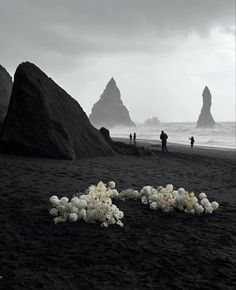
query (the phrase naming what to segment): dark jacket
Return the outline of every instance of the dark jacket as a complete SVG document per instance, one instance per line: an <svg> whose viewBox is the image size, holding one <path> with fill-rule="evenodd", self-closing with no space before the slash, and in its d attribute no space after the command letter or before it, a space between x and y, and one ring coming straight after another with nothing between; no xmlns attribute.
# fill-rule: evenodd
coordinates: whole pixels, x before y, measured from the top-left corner
<svg viewBox="0 0 236 290"><path fill-rule="evenodd" d="M160 138L162 141L162 142L166 142L168 138L168 135L165 133L161 133Z"/></svg>

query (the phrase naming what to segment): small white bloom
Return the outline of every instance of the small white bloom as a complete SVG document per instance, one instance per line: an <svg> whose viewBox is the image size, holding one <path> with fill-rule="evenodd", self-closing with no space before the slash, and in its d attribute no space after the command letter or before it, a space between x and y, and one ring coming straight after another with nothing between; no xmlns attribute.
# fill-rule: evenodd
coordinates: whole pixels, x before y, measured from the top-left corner
<svg viewBox="0 0 236 290"><path fill-rule="evenodd" d="M178 191L179 194L181 195L185 194L185 189L183 188L179 188Z"/></svg>
<svg viewBox="0 0 236 290"><path fill-rule="evenodd" d="M88 201L84 199L79 199L79 201L77 205L77 206L79 209L86 208L88 205Z"/></svg>
<svg viewBox="0 0 236 290"><path fill-rule="evenodd" d="M115 182L114 181L110 181L109 183L109 187L112 189L116 188L115 187Z"/></svg>
<svg viewBox="0 0 236 290"><path fill-rule="evenodd" d="M213 211L213 210L212 206L207 206L206 208L205 206L205 211L206 213L210 213L210 215Z"/></svg>
<svg viewBox="0 0 236 290"><path fill-rule="evenodd" d="M201 205L199 205L198 210L199 213L203 213L204 211L204 207Z"/></svg>
<svg viewBox="0 0 236 290"><path fill-rule="evenodd" d="M52 208L49 212L50 215L54 217L56 217L58 214L58 210L56 208Z"/></svg>
<svg viewBox="0 0 236 290"><path fill-rule="evenodd" d="M204 198L201 199L201 203L204 207L205 206L209 203L209 200L208 199L204 197Z"/></svg>
<svg viewBox="0 0 236 290"><path fill-rule="evenodd" d="M71 212L71 213L75 213L78 214L79 210L77 207L73 206L72 205Z"/></svg>
<svg viewBox="0 0 236 290"><path fill-rule="evenodd" d="M148 204L148 201L146 196L143 196L141 200L143 204Z"/></svg>
<svg viewBox="0 0 236 290"><path fill-rule="evenodd" d="M68 202L65 207L65 210L70 212L71 210L72 212L73 206L71 202L70 202Z"/></svg>
<svg viewBox="0 0 236 290"><path fill-rule="evenodd" d="M119 211L118 218L121 219L125 216L124 215L123 211Z"/></svg>
<svg viewBox="0 0 236 290"><path fill-rule="evenodd" d="M55 206L59 205L60 201L58 197L56 195L52 195L54 196L51 196L49 200L52 205Z"/></svg>
<svg viewBox="0 0 236 290"><path fill-rule="evenodd" d="M199 194L199 198L202 199L206 198L208 196L206 194L202 192L202 193Z"/></svg>
<svg viewBox="0 0 236 290"><path fill-rule="evenodd" d="M211 204L211 205L213 209L214 210L215 210L219 207L219 203L215 201L214 200Z"/></svg>
<svg viewBox="0 0 236 290"><path fill-rule="evenodd" d="M58 207L58 211L62 213L65 211L65 206L63 205L59 205Z"/></svg>
<svg viewBox="0 0 236 290"><path fill-rule="evenodd" d="M166 187L166 189L168 192L172 192L173 190L173 185L171 184L167 184Z"/></svg>
<svg viewBox="0 0 236 290"><path fill-rule="evenodd" d="M79 198L76 196L72 198L71 201L71 202L74 207L78 207L77 206L79 202Z"/></svg>
<svg viewBox="0 0 236 290"><path fill-rule="evenodd" d="M81 209L77 211L79 212L77 214L79 219L85 219L86 217L86 210L85 209Z"/></svg>
<svg viewBox="0 0 236 290"><path fill-rule="evenodd" d="M77 221L78 217L76 213L71 213L69 216L69 221L73 222Z"/></svg>
<svg viewBox="0 0 236 290"><path fill-rule="evenodd" d="M60 200L60 205L66 205L67 204L69 199L66 197L62 197Z"/></svg>
<svg viewBox="0 0 236 290"><path fill-rule="evenodd" d="M158 209L157 208L157 202L153 202L150 204L150 208L154 210Z"/></svg>

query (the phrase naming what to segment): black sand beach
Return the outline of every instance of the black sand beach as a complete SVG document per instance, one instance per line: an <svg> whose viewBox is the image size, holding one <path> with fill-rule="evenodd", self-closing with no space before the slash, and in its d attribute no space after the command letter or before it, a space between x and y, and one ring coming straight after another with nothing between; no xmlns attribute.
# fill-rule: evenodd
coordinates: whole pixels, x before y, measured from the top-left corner
<svg viewBox="0 0 236 290"><path fill-rule="evenodd" d="M30 158L0 154L0 262L0 289L141 289L236 289L235 271L236 257L236 193L235 170L235 152L229 151L223 154L219 150L200 149L192 150L172 145L170 154L162 154L158 146L156 156L123 156L83 159L72 161ZM53 194L70 197L76 192L85 190L90 184L95 184L100 180L107 182L114 179L118 189L131 188L141 189L144 185L165 185L171 182L176 188L183 187L196 193L206 192L210 200L217 200L220 204L219 209L211 215L193 216L178 212L168 214L158 211L153 211L138 201L115 202L124 213L124 229L117 226L101 228L99 224L86 224L85 222L67 223L55 225L52 218L48 213L50 206L48 199Z"/></svg>

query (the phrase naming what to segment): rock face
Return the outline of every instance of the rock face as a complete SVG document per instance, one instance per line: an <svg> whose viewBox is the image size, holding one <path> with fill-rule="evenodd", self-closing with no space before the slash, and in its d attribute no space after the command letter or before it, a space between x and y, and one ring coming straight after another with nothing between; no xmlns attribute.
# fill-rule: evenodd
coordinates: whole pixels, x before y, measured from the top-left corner
<svg viewBox="0 0 236 290"><path fill-rule="evenodd" d="M103 127L99 129L100 132L105 140L108 144L112 144L113 142L113 140L111 139L109 130Z"/></svg>
<svg viewBox="0 0 236 290"><path fill-rule="evenodd" d="M19 65L15 73L11 97L8 112L5 119L1 135L1 145L2 149L8 152L39 157L46 157L60 159L76 159L81 157L85 157L107 155L113 155L114 151L105 141L100 132L91 125L85 113L77 102L72 98L50 78L36 66L28 61Z"/></svg>
<svg viewBox="0 0 236 290"><path fill-rule="evenodd" d="M12 79L10 75L3 66L0 65L0 126L1 128L4 119L7 112L8 107L11 93L12 87Z"/></svg>
<svg viewBox="0 0 236 290"><path fill-rule="evenodd" d="M124 105L121 99L121 95L119 90L114 79L112 78L107 85L103 93L97 103L95 103L92 109L92 113L90 114L89 118L91 122L94 126L99 127L105 126L107 128L111 128L115 126L127 126L132 127L136 125L131 119L129 115L129 111L127 109Z"/></svg>
<svg viewBox="0 0 236 290"><path fill-rule="evenodd" d="M197 122L197 127L204 127L208 128L212 127L216 124L211 114L211 99L212 97L210 91L207 86L206 86L203 91L202 95L203 99L203 104L200 115Z"/></svg>

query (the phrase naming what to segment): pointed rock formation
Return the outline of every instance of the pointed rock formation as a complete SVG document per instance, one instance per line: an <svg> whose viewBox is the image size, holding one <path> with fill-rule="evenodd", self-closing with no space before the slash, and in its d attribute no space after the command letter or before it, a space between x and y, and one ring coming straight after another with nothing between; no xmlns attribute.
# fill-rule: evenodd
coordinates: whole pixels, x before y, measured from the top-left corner
<svg viewBox="0 0 236 290"><path fill-rule="evenodd" d="M203 99L203 104L200 115L197 122L197 127L204 127L208 128L212 127L216 124L211 114L211 99L212 97L210 91L207 86L206 86L203 91L202 95Z"/></svg>
<svg viewBox="0 0 236 290"><path fill-rule="evenodd" d="M11 93L12 87L12 79L10 75L3 66L0 65L0 126L1 128L4 119L7 112L8 107Z"/></svg>
<svg viewBox="0 0 236 290"><path fill-rule="evenodd" d="M39 157L46 157L60 159L76 159L81 157L85 157L107 155L113 155L114 151L105 141L100 132L91 125L85 113L77 102L35 65L28 62L26 62L19 65L15 73L11 97L8 112L4 121L1 137L1 145L3 149L8 152Z"/></svg>
<svg viewBox="0 0 236 290"><path fill-rule="evenodd" d="M99 100L94 105L92 109L92 113L90 114L89 118L92 124L97 127L101 127L103 126L109 128L116 126L129 126L131 127L136 125L131 119L129 115L129 111L127 109L124 105L121 99L121 95L119 89L116 84L115 79L111 78Z"/></svg>

